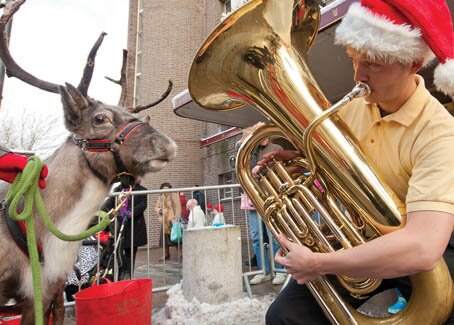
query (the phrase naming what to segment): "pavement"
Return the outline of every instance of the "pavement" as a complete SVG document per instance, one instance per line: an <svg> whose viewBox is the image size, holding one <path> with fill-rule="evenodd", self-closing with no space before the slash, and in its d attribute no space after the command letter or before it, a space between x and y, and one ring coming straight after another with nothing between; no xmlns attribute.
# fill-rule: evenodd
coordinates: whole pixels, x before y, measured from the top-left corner
<svg viewBox="0 0 454 325"><path fill-rule="evenodd" d="M174 285L180 282L182 277L182 261L173 246L171 249L171 258L164 263L159 260L163 253L162 248L143 249L139 249L136 257L135 274L135 278L153 278L152 308L152 313L155 313L164 308L167 300L166 288ZM259 296L263 296L269 294L278 294L281 287L280 285L272 285L271 280L257 285L251 286L252 294ZM75 316L73 307L67 307L64 325L72 325L76 324ZM249 267L244 266L244 272L249 271Z"/></svg>
<svg viewBox="0 0 454 325"><path fill-rule="evenodd" d="M168 298L166 292L168 287L172 286L180 282L182 275L182 263L179 255L177 255L175 249L171 247L171 258L164 263L159 260L163 253L162 248L155 248L151 249L139 249L136 260L135 278L153 278L152 309L153 315L164 308ZM392 305L395 301L396 297L393 291L386 291L372 298L358 309L365 313L381 317L389 315L387 312L387 306ZM260 284L251 286L251 291L254 296L277 295L280 291L282 285L273 285L270 280ZM65 325L75 325L76 323L73 307L66 308ZM249 267L244 266L244 272L250 271Z"/></svg>

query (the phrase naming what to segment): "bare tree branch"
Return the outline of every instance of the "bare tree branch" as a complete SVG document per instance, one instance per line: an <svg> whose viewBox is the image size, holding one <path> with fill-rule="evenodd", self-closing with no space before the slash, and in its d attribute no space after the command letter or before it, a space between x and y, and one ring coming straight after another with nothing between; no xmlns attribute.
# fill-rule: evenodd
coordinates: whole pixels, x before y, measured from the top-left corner
<svg viewBox="0 0 454 325"><path fill-rule="evenodd" d="M121 71L120 80L115 80L111 78L106 76L105 78L110 81L121 86L121 93L120 98L118 104L119 107L125 107L126 105L128 86L127 74L126 73L127 65L128 51L125 49L123 49L123 53L122 66Z"/></svg>
<svg viewBox="0 0 454 325"><path fill-rule="evenodd" d="M8 23L14 14L18 11L20 7L26 0L18 0L14 1L8 0L5 4L2 17L0 19L0 30L1 34L0 45L0 57L5 66L8 77L15 77L30 85L52 93L59 93L59 85L42 80L37 78L21 68L12 58L8 48L8 42L6 28Z"/></svg>
<svg viewBox="0 0 454 325"><path fill-rule="evenodd" d="M170 93L173 87L173 84L171 80L169 80L169 85L167 89L163 95L157 100L149 104L142 106L132 107L128 108L128 111L132 113L137 113L141 111L152 107L158 104L164 100Z"/></svg>
<svg viewBox="0 0 454 325"><path fill-rule="evenodd" d="M25 108L15 109L11 109L11 107L5 107L0 113L0 144L16 150L32 151L37 152L46 156L58 146L63 135L62 131L65 131L62 121L59 120L58 116L46 114L40 114L35 111L30 111Z"/></svg>
<svg viewBox="0 0 454 325"><path fill-rule="evenodd" d="M87 96L88 89L91 81L94 69L95 63L95 58L98 50L103 41L104 37L108 34L106 32L102 32L89 53L84 70L82 78L78 86L78 90L80 91L82 95Z"/></svg>

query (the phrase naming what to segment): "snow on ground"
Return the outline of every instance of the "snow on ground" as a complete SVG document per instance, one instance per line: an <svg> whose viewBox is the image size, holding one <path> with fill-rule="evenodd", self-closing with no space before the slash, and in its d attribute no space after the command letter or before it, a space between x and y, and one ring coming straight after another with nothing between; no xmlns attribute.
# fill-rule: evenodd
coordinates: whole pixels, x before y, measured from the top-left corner
<svg viewBox="0 0 454 325"><path fill-rule="evenodd" d="M266 311L271 303L274 297L269 295L252 299L246 296L241 299L227 303L216 305L201 303L195 298L190 302L185 299L182 291L181 284L177 284L167 291L168 299L165 307L153 315L152 324L173 325L198 325L202 324L209 325L237 325L248 324L246 325L264 324Z"/></svg>

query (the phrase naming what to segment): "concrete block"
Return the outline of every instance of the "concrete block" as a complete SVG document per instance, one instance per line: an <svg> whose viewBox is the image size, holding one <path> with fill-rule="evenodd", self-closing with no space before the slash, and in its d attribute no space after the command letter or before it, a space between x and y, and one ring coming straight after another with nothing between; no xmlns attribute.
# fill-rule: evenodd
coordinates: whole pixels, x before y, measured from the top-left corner
<svg viewBox="0 0 454 325"><path fill-rule="evenodd" d="M185 230L183 236L183 294L186 300L190 301L195 297L198 301L213 304L218 304L238 299L243 297L241 254L241 238L239 226L228 225L220 227L206 227L202 228Z"/></svg>

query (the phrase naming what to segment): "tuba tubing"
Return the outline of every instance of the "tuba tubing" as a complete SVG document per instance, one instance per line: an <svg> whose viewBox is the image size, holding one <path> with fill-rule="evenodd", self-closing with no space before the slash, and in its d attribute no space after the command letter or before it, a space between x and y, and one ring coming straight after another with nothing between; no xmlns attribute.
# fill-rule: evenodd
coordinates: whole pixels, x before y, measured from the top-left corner
<svg viewBox="0 0 454 325"><path fill-rule="evenodd" d="M204 108L218 111L233 109L249 104L266 116L273 124L258 129L242 144L237 157L237 175L241 184L274 236L284 233L288 238L315 251L328 252L338 248L347 249L394 230L405 222L403 204L398 202L373 169L346 125L336 115L322 121L318 119L338 104L332 106L323 94L304 59L317 34L320 18L319 7L315 0L251 0L230 15L214 29L197 52L189 73L189 91L194 101ZM453 283L443 258L432 271L411 275L413 293L407 307L400 313L384 318L375 318L361 314L346 303L326 277L322 276L306 285L333 324L441 324L449 317L453 304ZM285 137L301 153L302 158L287 163L281 169L279 163L258 180L251 176L250 165L251 153L261 140L273 136ZM358 279L340 278L341 282L353 295L371 291L377 283L374 279ZM285 174L286 166L306 166L312 172L309 176ZM321 214L322 224L313 222L311 215L315 209ZM322 183L324 194L313 188L314 178ZM338 200L347 211L345 215L337 205ZM311 135L305 132L312 128Z"/></svg>

